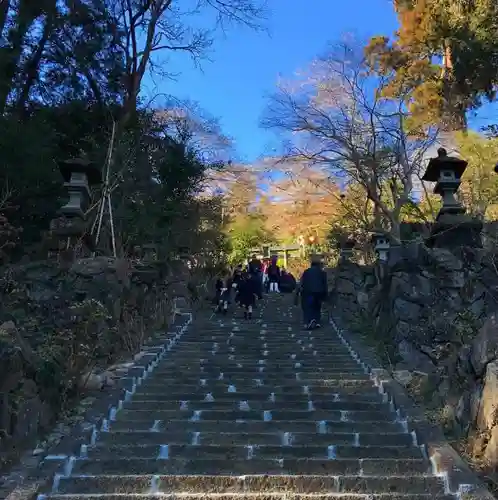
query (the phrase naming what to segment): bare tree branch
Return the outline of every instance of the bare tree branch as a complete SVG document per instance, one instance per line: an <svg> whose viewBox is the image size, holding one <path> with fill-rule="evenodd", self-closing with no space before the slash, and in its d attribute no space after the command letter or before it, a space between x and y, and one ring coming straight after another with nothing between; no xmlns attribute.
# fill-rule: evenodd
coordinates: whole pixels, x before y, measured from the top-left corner
<svg viewBox="0 0 498 500"><path fill-rule="evenodd" d="M363 55L347 44L339 44L334 50L312 64L310 68L297 79L281 84L277 93L272 96L262 123L265 127L275 129L292 140L284 156L287 161L292 159L318 166L336 178L343 179L345 185L351 182L359 183L363 188L367 197L374 205L375 223L390 231L393 238L399 240L401 211L406 204L410 203L413 195L413 179L419 172L426 151L434 141L434 136L421 136L408 128L405 102L401 100L389 100L381 97L385 80L368 72Z"/></svg>

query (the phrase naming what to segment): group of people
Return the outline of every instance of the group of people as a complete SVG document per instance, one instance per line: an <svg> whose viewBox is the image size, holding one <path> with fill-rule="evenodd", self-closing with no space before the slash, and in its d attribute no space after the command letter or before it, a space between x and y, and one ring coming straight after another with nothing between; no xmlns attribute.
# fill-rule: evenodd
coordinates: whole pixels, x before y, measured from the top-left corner
<svg viewBox="0 0 498 500"><path fill-rule="evenodd" d="M277 265L276 257L267 264L263 264L254 254L246 267L238 265L233 272L228 273L223 277L219 277L216 283L216 297L217 311L226 315L232 300L244 309L244 318L251 318L257 300L262 298L263 287L269 293L277 293L281 291L290 292L297 288L295 297L296 303L300 300L306 329L312 329L320 327L322 302L327 298L328 292L327 277L319 258L312 258L311 265L303 274L297 286L295 278Z"/></svg>
<svg viewBox="0 0 498 500"><path fill-rule="evenodd" d="M233 273L227 273L224 278L218 278L216 282L216 295L217 311L226 315L233 296L235 303L240 305L244 310L244 318L252 318L253 309L256 305L256 299L262 299L262 279L260 275L262 271L262 265L258 259L254 258L244 269L241 263L234 269Z"/></svg>

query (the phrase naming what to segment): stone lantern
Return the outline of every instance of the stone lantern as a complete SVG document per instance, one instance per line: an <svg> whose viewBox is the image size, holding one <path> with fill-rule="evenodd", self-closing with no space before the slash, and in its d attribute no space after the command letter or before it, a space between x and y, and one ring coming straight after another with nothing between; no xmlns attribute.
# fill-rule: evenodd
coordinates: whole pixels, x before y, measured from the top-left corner
<svg viewBox="0 0 498 500"><path fill-rule="evenodd" d="M448 156L445 148L439 148L437 157L430 160L426 171L422 179L423 181L436 182L434 193L439 194L442 198L442 206L440 214L446 213L459 214L465 213L465 209L455 196L461 183L461 178L467 166L467 161L457 158Z"/></svg>
<svg viewBox="0 0 498 500"><path fill-rule="evenodd" d="M371 239L372 244L379 261L383 262L387 262L389 258L390 243L390 239L385 233L381 232L374 232Z"/></svg>
<svg viewBox="0 0 498 500"><path fill-rule="evenodd" d="M101 183L101 173L94 163L81 158L77 158L60 162L59 167L61 173L64 180L64 186L67 188L69 199L67 203L59 209L59 216L51 221L50 228L50 232L58 241L57 246L51 250L59 250L71 248L74 242L78 240L83 239L86 245L90 247L88 239L83 237L88 234L88 230L86 222L86 213L90 206L91 198L91 187Z"/></svg>
<svg viewBox="0 0 498 500"><path fill-rule="evenodd" d="M445 148L439 148L437 157L430 160L426 171L421 180L436 183L434 192L442 197L442 206L435 222L428 242L429 246L453 248L461 245L477 247L481 247L481 236L482 223L466 215L465 209L455 196L461 183L461 178L468 164L465 160L448 156Z"/></svg>
<svg viewBox="0 0 498 500"><path fill-rule="evenodd" d="M67 217L78 217L85 220L85 214L90 205L91 197L91 193L90 188L101 183L101 172L95 164L87 160L79 158L67 160L60 163L59 168L65 182L64 186L68 189L69 200L67 204L60 208L60 212Z"/></svg>
<svg viewBox="0 0 498 500"><path fill-rule="evenodd" d="M346 239L340 243L340 256L341 260L350 260L353 254L353 251L356 244L356 241L350 238Z"/></svg>
<svg viewBox="0 0 498 500"><path fill-rule="evenodd" d="M142 246L143 256L144 260L149 262L156 261L157 259L157 248L155 244L146 244Z"/></svg>

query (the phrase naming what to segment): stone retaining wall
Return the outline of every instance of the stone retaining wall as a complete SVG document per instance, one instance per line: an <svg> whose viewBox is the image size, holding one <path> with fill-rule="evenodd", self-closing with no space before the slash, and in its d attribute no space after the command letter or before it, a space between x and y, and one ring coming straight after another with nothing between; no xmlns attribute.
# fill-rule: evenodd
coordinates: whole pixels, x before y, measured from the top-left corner
<svg viewBox="0 0 498 500"><path fill-rule="evenodd" d="M113 385L115 379L112 365L137 353L149 335L171 322L173 311L173 297L187 296L188 269L179 262L175 265L147 264L103 257L89 259L82 259L62 266L56 261L35 262L5 269L0 277L0 461L6 465L15 458L8 451L28 445L33 446L40 435L52 426L62 410L70 407L83 393Z"/></svg>
<svg viewBox="0 0 498 500"><path fill-rule="evenodd" d="M430 249L422 245L415 244L401 249L398 261L390 265L361 266L351 262L343 262L330 272L333 308L342 325L362 333L377 350L386 367L399 382L406 386L426 404L441 410L448 431L457 436L470 436L474 454L490 465L491 469L498 467L498 334L498 269L494 254L486 250L463 249L453 252L443 249Z"/></svg>

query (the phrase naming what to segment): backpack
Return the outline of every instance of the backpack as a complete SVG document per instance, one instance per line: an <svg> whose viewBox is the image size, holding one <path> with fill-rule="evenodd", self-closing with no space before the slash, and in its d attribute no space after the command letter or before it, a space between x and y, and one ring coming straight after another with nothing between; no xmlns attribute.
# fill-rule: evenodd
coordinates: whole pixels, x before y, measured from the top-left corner
<svg viewBox="0 0 498 500"><path fill-rule="evenodd" d="M266 273L270 276L278 276L279 274L279 266L275 265L277 264L272 264L268 267L268 272Z"/></svg>

